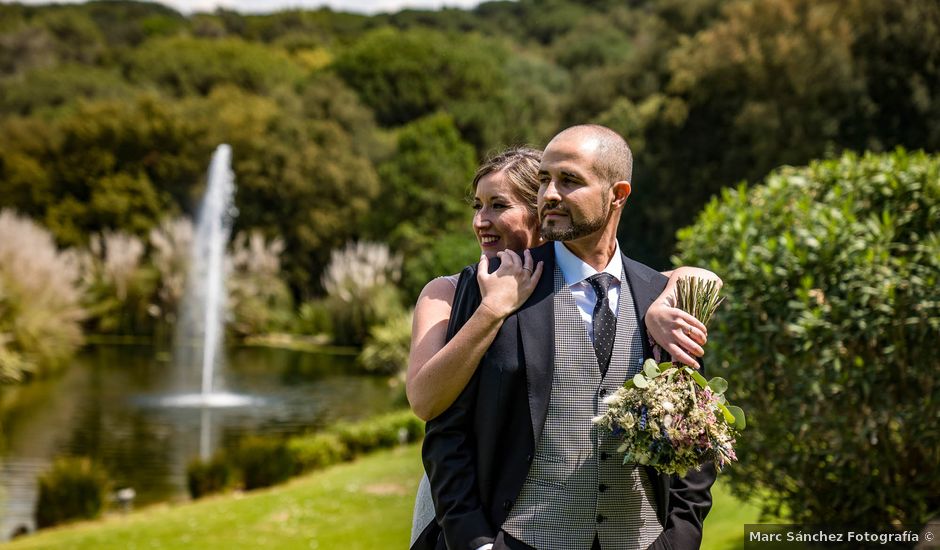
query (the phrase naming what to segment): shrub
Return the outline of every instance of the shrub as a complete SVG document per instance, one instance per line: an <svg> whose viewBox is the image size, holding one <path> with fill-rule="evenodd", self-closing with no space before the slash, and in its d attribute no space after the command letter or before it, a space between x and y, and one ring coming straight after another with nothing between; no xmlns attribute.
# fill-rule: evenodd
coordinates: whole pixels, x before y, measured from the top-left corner
<svg viewBox="0 0 940 550"><path fill-rule="evenodd" d="M321 299L315 299L303 303L299 309L298 315L295 324L294 330L299 333L312 336L321 334L330 335L333 333L333 324L330 310L325 300Z"/></svg>
<svg viewBox="0 0 940 550"><path fill-rule="evenodd" d="M409 410L391 413L354 423L342 423L335 426L330 431L338 436L339 440L349 449L353 456L372 451L381 448L391 447L401 443L416 441L422 437L424 432L424 423Z"/></svg>
<svg viewBox="0 0 940 550"><path fill-rule="evenodd" d="M33 222L8 210L1 210L0 215L0 383L19 381L32 374L41 374L62 364L82 343L81 321L84 315L77 286L78 272L73 255L58 252L50 233Z"/></svg>
<svg viewBox="0 0 940 550"><path fill-rule="evenodd" d="M187 482L190 495L194 500L207 495L221 492L232 486L235 481L236 475L235 468L230 462L228 456L220 451L207 461L196 459L190 462L187 468Z"/></svg>
<svg viewBox="0 0 940 550"><path fill-rule="evenodd" d="M326 303L333 320L334 340L337 344L358 345L363 343L371 327L384 322L401 311L400 295L394 285L400 279L402 259L392 254L386 244L379 243L359 242L349 243L343 250L333 250L329 264L323 276L323 285L328 294Z"/></svg>
<svg viewBox="0 0 940 550"><path fill-rule="evenodd" d="M75 519L89 519L97 517L104 508L110 484L105 473L88 458L58 458L50 471L40 477L38 481L39 491L37 506L35 515L37 527L42 528L51 526Z"/></svg>
<svg viewBox="0 0 940 550"><path fill-rule="evenodd" d="M81 274L81 287L86 308L89 313L89 330L100 333L135 334L150 334L154 329L156 311L151 304L157 290L159 273L144 262L145 244L140 238L126 233L109 231L91 236L88 250L78 254Z"/></svg>
<svg viewBox="0 0 940 550"><path fill-rule="evenodd" d="M252 231L247 234L243 232L238 234L233 241L230 255L227 259L229 266L228 297L232 318L229 328L241 337L256 335L279 331L288 327L292 320L292 298L288 287L281 277L280 255L284 250L284 242L280 239L273 239L268 243L260 232Z"/></svg>
<svg viewBox="0 0 940 550"><path fill-rule="evenodd" d="M150 262L158 275L158 285L151 309L165 325L172 326L176 324L178 311L186 291L186 278L190 268L194 227L190 219L182 218L166 219L158 227L151 230L149 236L149 243L151 248Z"/></svg>
<svg viewBox="0 0 940 550"><path fill-rule="evenodd" d="M387 320L384 324L373 326L358 359L365 370L374 373L393 375L403 371L407 365L410 347L413 310L399 314Z"/></svg>
<svg viewBox="0 0 940 550"><path fill-rule="evenodd" d="M272 439L257 437L251 437L242 442L237 452L236 467L241 471L245 490L250 490L273 485L283 482L295 474L296 470L294 462L285 441L278 439Z"/></svg>
<svg viewBox="0 0 940 550"><path fill-rule="evenodd" d="M728 190L709 204L693 226L681 231L678 264L706 265L724 277L726 298L709 333L715 371L732 380L733 399L749 412L747 432L738 440L740 464L732 470L732 484L741 495L764 491L770 496L764 511L775 515L787 511L794 521L846 525L919 525L940 510L940 479L935 472L940 460L940 435L935 426L940 414L940 384L936 383L936 347L940 317L940 158L899 150L889 154L848 155L798 168L785 167L769 175L763 185Z"/></svg>
<svg viewBox="0 0 940 550"><path fill-rule="evenodd" d="M318 433L311 435L290 438L287 445L298 472L306 472L323 468L350 458L350 450L340 439L337 435L329 433Z"/></svg>

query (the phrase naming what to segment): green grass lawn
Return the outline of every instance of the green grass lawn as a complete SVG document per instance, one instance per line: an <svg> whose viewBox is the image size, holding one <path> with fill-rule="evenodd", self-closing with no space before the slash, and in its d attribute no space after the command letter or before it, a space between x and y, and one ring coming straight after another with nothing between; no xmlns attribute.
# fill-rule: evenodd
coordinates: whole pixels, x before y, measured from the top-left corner
<svg viewBox="0 0 940 550"><path fill-rule="evenodd" d="M113 515L101 520L81 523L43 531L17 540L3 547L11 550L42 549L94 550L175 549L223 550L254 549L367 549L382 550L407 548L414 495L421 472L420 445L410 446L379 452L351 463L339 465L295 480L272 489L213 497L187 504L153 506L125 515ZM740 548L743 535L743 523L756 523L757 508L735 500L719 482L713 492L715 504L705 524L704 550Z"/></svg>

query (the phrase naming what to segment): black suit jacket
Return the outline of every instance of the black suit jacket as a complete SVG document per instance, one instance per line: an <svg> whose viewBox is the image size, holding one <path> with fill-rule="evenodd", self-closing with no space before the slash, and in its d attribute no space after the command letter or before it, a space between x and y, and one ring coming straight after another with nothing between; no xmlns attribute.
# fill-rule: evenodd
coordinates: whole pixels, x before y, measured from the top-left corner
<svg viewBox="0 0 940 550"><path fill-rule="evenodd" d="M544 261L543 273L533 294L517 312L506 319L466 388L450 408L428 423L423 449L423 461L429 477L438 523L428 527L412 547L417 550L473 550L493 540L512 507L526 478L546 417L552 382L554 359L553 277L555 262L553 245L549 243L531 251L535 262ZM682 478L660 475L650 468L649 475L654 487L658 516L665 530L652 547L659 549L687 549L699 547L703 520L711 506L710 487L715 477L714 470L706 468ZM638 318L642 320L649 306L664 288L667 278L654 270L623 256L624 272L632 290ZM461 272L447 334L448 341L475 311L481 300L474 265ZM644 324L640 323L646 356L650 356Z"/></svg>

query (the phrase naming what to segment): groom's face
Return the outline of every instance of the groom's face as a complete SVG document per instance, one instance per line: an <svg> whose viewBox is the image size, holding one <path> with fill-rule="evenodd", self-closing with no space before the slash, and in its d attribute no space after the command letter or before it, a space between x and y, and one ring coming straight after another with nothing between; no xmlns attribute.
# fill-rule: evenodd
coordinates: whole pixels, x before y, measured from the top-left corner
<svg viewBox="0 0 940 550"><path fill-rule="evenodd" d="M538 196L541 235L546 240L571 241L593 234L605 227L609 220L611 211L610 186L599 178L594 169L597 141L589 139L580 139L576 136L566 136L562 134L551 141L543 153L539 174L540 186Z"/></svg>

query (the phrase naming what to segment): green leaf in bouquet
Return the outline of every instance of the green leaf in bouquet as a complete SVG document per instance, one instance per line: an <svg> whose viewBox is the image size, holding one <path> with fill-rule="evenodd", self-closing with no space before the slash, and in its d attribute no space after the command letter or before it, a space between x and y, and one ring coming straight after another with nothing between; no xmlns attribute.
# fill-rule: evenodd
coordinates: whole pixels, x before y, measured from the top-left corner
<svg viewBox="0 0 940 550"><path fill-rule="evenodd" d="M649 372L651 367L656 368L657 366L655 360L651 358L648 358L643 362L642 369L645 372Z"/></svg>
<svg viewBox="0 0 940 550"><path fill-rule="evenodd" d="M633 378L633 382L636 387L642 389L646 389L649 385L647 379L641 373L637 373Z"/></svg>
<svg viewBox="0 0 940 550"><path fill-rule="evenodd" d="M734 425L736 429L741 430L745 429L746 425L746 420L744 411L740 407L734 406L728 406L727 409L734 417Z"/></svg>
<svg viewBox="0 0 940 550"><path fill-rule="evenodd" d="M647 360L644 365L644 372L647 378L651 379L655 378L660 375L660 371L656 364L651 360Z"/></svg>
<svg viewBox="0 0 940 550"><path fill-rule="evenodd" d="M728 382L724 378L718 377L714 377L708 382L708 386L715 394L723 394L727 390L728 386Z"/></svg>
<svg viewBox="0 0 940 550"><path fill-rule="evenodd" d="M727 404L727 400L725 396L723 394L719 394L718 397L718 402L725 405Z"/></svg>
<svg viewBox="0 0 940 550"><path fill-rule="evenodd" d="M664 372L669 369L674 367L673 363L671 362L663 362L658 365L659 369L660 372Z"/></svg>
<svg viewBox="0 0 940 550"><path fill-rule="evenodd" d="M686 371L696 382L704 390L708 385L707 380L696 370L692 369L688 367L684 367Z"/></svg>
<svg viewBox="0 0 940 550"><path fill-rule="evenodd" d="M628 380L624 383L623 387L627 389L631 389L636 387L633 380L631 379L629 380Z"/></svg>
<svg viewBox="0 0 940 550"><path fill-rule="evenodd" d="M737 422L735 417L726 405L719 403L718 406L722 412L725 420L728 424L734 424Z"/></svg>

